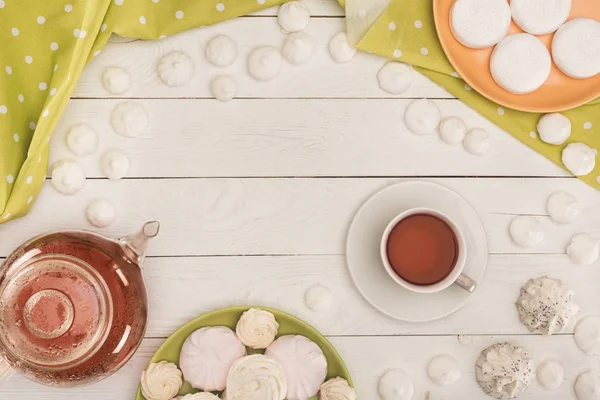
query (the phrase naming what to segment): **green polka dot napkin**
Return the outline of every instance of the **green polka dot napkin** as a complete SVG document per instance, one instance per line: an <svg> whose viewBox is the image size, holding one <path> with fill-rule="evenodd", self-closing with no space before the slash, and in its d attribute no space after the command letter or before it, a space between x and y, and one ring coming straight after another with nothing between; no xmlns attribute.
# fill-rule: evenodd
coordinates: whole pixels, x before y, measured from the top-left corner
<svg viewBox="0 0 600 400"><path fill-rule="evenodd" d="M358 43L357 48L384 56L390 59L412 64L415 69L443 87L471 107L522 142L529 146L560 166L564 168L561 159L562 149L566 146L555 146L543 143L537 136L536 126L541 114L524 112L501 107L471 89L456 73L444 53L437 36L433 16L433 0L393 0ZM567 142L583 142L593 149L596 154L600 146L600 98L585 105L563 112L572 122L572 134ZM595 170L580 179L600 190L600 162L597 162ZM364 2L368 0L347 0L346 3Z"/></svg>
<svg viewBox="0 0 600 400"><path fill-rule="evenodd" d="M49 149L48 141L86 63L98 54L113 32L122 36L146 39L158 39L187 29L216 23L281 3L286 0L0 0L0 223L27 214L45 180Z"/></svg>

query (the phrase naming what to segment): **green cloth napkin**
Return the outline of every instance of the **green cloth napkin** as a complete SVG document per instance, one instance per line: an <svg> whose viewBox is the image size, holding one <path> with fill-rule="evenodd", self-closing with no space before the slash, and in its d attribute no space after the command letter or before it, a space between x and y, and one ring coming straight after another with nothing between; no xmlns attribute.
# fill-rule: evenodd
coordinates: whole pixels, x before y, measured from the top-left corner
<svg viewBox="0 0 600 400"><path fill-rule="evenodd" d="M49 148L49 138L64 109L86 63L99 54L113 32L123 36L144 39L158 39L187 29L216 23L281 3L287 0L0 0L0 223L25 215L30 209L45 180Z"/></svg>
<svg viewBox="0 0 600 400"><path fill-rule="evenodd" d="M529 146L560 166L564 168L561 158L562 149L566 146L554 146L542 142L537 135L536 125L542 114L524 112L502 107L484 97L469 87L456 73L444 53L437 36L433 16L433 0L393 0L357 45L359 49L378 54L388 58L413 65L417 71L423 74L519 140ZM600 99L596 99L588 104L563 112L572 122L572 134L567 142L583 142L593 149L600 149ZM597 161L596 168L589 174L579 179L600 190L600 165Z"/></svg>

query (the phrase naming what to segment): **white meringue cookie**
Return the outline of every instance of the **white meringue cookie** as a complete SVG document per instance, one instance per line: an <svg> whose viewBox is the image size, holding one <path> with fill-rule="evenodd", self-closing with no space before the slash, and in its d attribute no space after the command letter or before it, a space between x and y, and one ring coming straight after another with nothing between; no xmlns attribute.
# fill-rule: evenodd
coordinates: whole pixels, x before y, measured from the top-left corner
<svg viewBox="0 0 600 400"><path fill-rule="evenodd" d="M383 400L410 400L413 398L414 390L414 385L410 376L405 372L399 369L387 371L380 379L378 385L378 393Z"/></svg>
<svg viewBox="0 0 600 400"><path fill-rule="evenodd" d="M164 56L159 61L157 67L157 71L162 81L167 85L176 87L185 85L194 77L194 65L192 60L186 53L174 51Z"/></svg>
<svg viewBox="0 0 600 400"><path fill-rule="evenodd" d="M451 116L446 118L442 119L438 127L438 131L441 137L446 143L451 144L456 144L460 143L464 140L466 135L467 129L465 122L460 118Z"/></svg>
<svg viewBox="0 0 600 400"><path fill-rule="evenodd" d="M229 36L223 35L217 35L210 40L206 45L205 54L208 61L215 66L223 67L231 65L235 60L237 56L237 44Z"/></svg>
<svg viewBox="0 0 600 400"><path fill-rule="evenodd" d="M322 312L326 311L331 308L334 300L332 292L324 286L320 285L315 285L309 289L305 294L305 302L308 308L316 312Z"/></svg>
<svg viewBox="0 0 600 400"><path fill-rule="evenodd" d="M514 218L510 225L509 230L510 236L514 243L522 247L527 248L534 247L543 241L544 237L544 230L541 223L536 218L529 216L519 216Z"/></svg>
<svg viewBox="0 0 600 400"><path fill-rule="evenodd" d="M540 364L536 371L536 378L540 385L547 389L552 390L558 389L563 383L565 378L564 367L557 361L550 360L544 362Z"/></svg>
<svg viewBox="0 0 600 400"><path fill-rule="evenodd" d="M545 335L567 332L574 324L580 307L573 300L574 292L571 290L559 280L553 279L544 276L539 278L530 280L521 288L520 295L516 303L521 322L527 326L529 330L533 332L538 331Z"/></svg>
<svg viewBox="0 0 600 400"><path fill-rule="evenodd" d="M111 116L111 125L116 132L127 137L139 137L148 125L148 116L144 108L141 104L129 101L118 104L112 111Z"/></svg>
<svg viewBox="0 0 600 400"><path fill-rule="evenodd" d="M483 350L476 363L476 378L481 388L490 396L499 399L503 399L514 398L526 391L530 384L533 373L533 363L526 350L519 346L516 346L509 343L497 343Z"/></svg>
<svg viewBox="0 0 600 400"><path fill-rule="evenodd" d="M287 378L282 366L274 359L264 355L256 354L241 358L234 362L228 374L227 381L226 400L282 400L286 398L287 384Z"/></svg>
<svg viewBox="0 0 600 400"><path fill-rule="evenodd" d="M101 159L101 170L103 174L107 177L112 180L118 180L123 178L127 173L129 169L130 165L130 160L124 153L117 149L111 149L104 153Z"/></svg>
<svg viewBox="0 0 600 400"><path fill-rule="evenodd" d="M236 328L236 332L241 342L248 347L255 349L265 349L273 342L278 331L279 326L273 314L264 310L251 308L244 312L238 322Z"/></svg>
<svg viewBox="0 0 600 400"><path fill-rule="evenodd" d="M280 6L277 19L282 29L287 33L300 31L306 28L310 21L310 13L306 5L298 1L292 1L283 4Z"/></svg>
<svg viewBox="0 0 600 400"><path fill-rule="evenodd" d="M380 88L385 91L392 94L400 94L406 91L411 85L414 79L415 74L413 69L408 65L403 63L391 61L385 64L379 71L377 75L377 78Z"/></svg>
<svg viewBox="0 0 600 400"><path fill-rule="evenodd" d="M435 103L427 99L416 99L407 107L404 119L407 128L413 133L420 135L430 134L431 133L438 128L441 118L439 109Z"/></svg>
<svg viewBox="0 0 600 400"><path fill-rule="evenodd" d="M596 156L590 147L583 143L575 142L567 145L562 152L562 161L566 168L575 176L584 176L590 173L595 168L595 158Z"/></svg>
<svg viewBox="0 0 600 400"><path fill-rule="evenodd" d="M195 331L184 342L180 356L180 367L184 377L194 388L206 391L222 391L226 385L228 372L235 361L246 355L246 348L239 340L233 331L226 327L220 326L202 328Z"/></svg>
<svg viewBox="0 0 600 400"><path fill-rule="evenodd" d="M184 396L175 398L174 400L219 400L221 399L217 396L209 392L199 392L192 394L188 394Z"/></svg>
<svg viewBox="0 0 600 400"><path fill-rule="evenodd" d="M92 154L97 150L98 144L98 135L92 128L84 124L80 124L72 127L67 134L66 138L69 149L75 154L79 156L84 156Z"/></svg>
<svg viewBox="0 0 600 400"><path fill-rule="evenodd" d="M479 128L475 128L468 131L464 139L463 143L466 150L472 154L477 155L483 155L489 150L491 146L491 142L489 134L483 129Z"/></svg>
<svg viewBox="0 0 600 400"><path fill-rule="evenodd" d="M581 233L572 237L570 242L566 248L566 252L570 257L573 262L579 265L588 265L593 263L599 258L599 242L590 235L585 233Z"/></svg>
<svg viewBox="0 0 600 400"><path fill-rule="evenodd" d="M325 380L327 373L327 361L322 351L319 346L306 337L299 335L287 335L279 338L272 343L266 350L265 355L276 359L281 365L285 372L287 380L287 400L305 400L317 394L321 385Z"/></svg>
<svg viewBox="0 0 600 400"><path fill-rule="evenodd" d="M178 393L183 383L182 378L182 374L175 364L165 361L150 364L142 374L141 381L141 390L144 397L149 400L170 400Z"/></svg>
<svg viewBox="0 0 600 400"><path fill-rule="evenodd" d="M357 51L357 50L349 45L347 38L346 32L340 32L333 36L329 43L329 51L332 58L335 62L340 63L344 63L349 61L353 58Z"/></svg>
<svg viewBox="0 0 600 400"><path fill-rule="evenodd" d="M577 380L574 387L578 400L596 400L600 399L600 372L596 370L588 370L578 376Z"/></svg>
<svg viewBox="0 0 600 400"><path fill-rule="evenodd" d="M104 88L109 92L115 94L120 94L126 91L130 86L130 76L127 71L119 67L112 66L107 68L106 68L102 76L102 83Z"/></svg>
<svg viewBox="0 0 600 400"><path fill-rule="evenodd" d="M314 44L310 36L302 32L291 33L286 39L282 51L283 57L292 64L297 65L303 64L311 58L314 52Z"/></svg>
<svg viewBox="0 0 600 400"><path fill-rule="evenodd" d="M357 400L355 389L351 387L345 379L340 377L335 377L337 378L330 379L321 385L319 396L319 400Z"/></svg>
<svg viewBox="0 0 600 400"><path fill-rule="evenodd" d="M86 208L86 217L90 223L94 226L101 228L107 227L115 221L116 217L116 210L114 205L108 201L104 199L96 199L89 204Z"/></svg>
<svg viewBox="0 0 600 400"><path fill-rule="evenodd" d="M226 102L233 99L237 91L237 84L231 77L226 75L221 75L223 76L218 76L213 79L210 84L210 89L212 94L217 100Z"/></svg>
<svg viewBox="0 0 600 400"><path fill-rule="evenodd" d="M600 316L593 315L595 316L589 316L580 321L577 325L574 332L574 338L577 345L586 355L600 355Z"/></svg>
<svg viewBox="0 0 600 400"><path fill-rule="evenodd" d="M559 113L549 113L551 114L546 114L541 117L537 125L537 129L541 140L549 144L556 145L561 145L570 137L571 131L571 122L567 117Z"/></svg>
<svg viewBox="0 0 600 400"><path fill-rule="evenodd" d="M565 224L573 221L580 213L580 205L576 198L570 193L563 191L559 191L552 194L549 198L547 204L547 210L551 218L556 222Z"/></svg>
<svg viewBox="0 0 600 400"><path fill-rule="evenodd" d="M77 192L83 188L85 184L86 178L85 172L79 163L71 160L62 160L54 164L52 168L51 179L52 186L60 193L69 195Z"/></svg>
<svg viewBox="0 0 600 400"><path fill-rule="evenodd" d="M443 386L451 385L457 381L462 377L462 372L459 364L454 358L448 355L439 355L434 357L429 361L427 369L429 378L438 385Z"/></svg>
<svg viewBox="0 0 600 400"><path fill-rule="evenodd" d="M280 73L282 62L282 58L281 54L277 48L270 46L260 46L252 51L248 57L248 70L252 77L260 81L267 81L273 79Z"/></svg>

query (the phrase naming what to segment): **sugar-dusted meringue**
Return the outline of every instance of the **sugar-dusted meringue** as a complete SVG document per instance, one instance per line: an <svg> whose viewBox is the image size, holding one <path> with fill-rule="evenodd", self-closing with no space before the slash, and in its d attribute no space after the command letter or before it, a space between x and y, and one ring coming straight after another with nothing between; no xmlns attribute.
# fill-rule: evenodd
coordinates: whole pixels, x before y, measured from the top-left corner
<svg viewBox="0 0 600 400"><path fill-rule="evenodd" d="M234 362L229 371L227 379L227 383L226 400L282 400L286 398L287 384L287 378L282 366L278 361L265 355L256 354L241 358Z"/></svg>
<svg viewBox="0 0 600 400"><path fill-rule="evenodd" d="M144 397L149 400L171 400L178 392L182 385L182 373L173 362L161 361L160 362L151 364L142 372L141 383L141 390Z"/></svg>
<svg viewBox="0 0 600 400"><path fill-rule="evenodd" d="M476 363L476 378L481 388L490 396L499 399L504 399L515 398L520 394L527 390L532 378L533 372L533 363L526 350L519 346L513 345L509 343L497 343L483 350Z"/></svg>
<svg viewBox="0 0 600 400"><path fill-rule="evenodd" d="M335 377L337 378L330 379L321 385L319 396L319 400L357 400L355 389L351 387L345 379L340 377Z"/></svg>
<svg viewBox="0 0 600 400"><path fill-rule="evenodd" d="M529 280L522 288L516 304L519 314L522 323L526 325L532 332L538 331L545 335L550 335L567 331L575 323L576 317L579 311L579 307L573 300L574 292L559 280L550 278L546 276L543 276L538 278Z"/></svg>
<svg viewBox="0 0 600 400"><path fill-rule="evenodd" d="M243 344L253 349L265 349L273 342L278 331L279 326L273 314L267 311L255 308L251 308L243 313L237 324L236 329L237 336Z"/></svg>
<svg viewBox="0 0 600 400"><path fill-rule="evenodd" d="M321 385L325 380L327 373L327 361L322 351L319 346L306 337L299 335L287 335L279 338L272 343L266 350L265 355L272 357L278 361L282 366L285 372L287 379L287 400L305 400L317 394Z"/></svg>
<svg viewBox="0 0 600 400"><path fill-rule="evenodd" d="M183 345L180 356L180 367L184 377L194 388L206 391L220 391L225 388L227 379L228 371L236 360L246 355L246 349L231 329L223 326L207 327L196 330L187 338Z"/></svg>

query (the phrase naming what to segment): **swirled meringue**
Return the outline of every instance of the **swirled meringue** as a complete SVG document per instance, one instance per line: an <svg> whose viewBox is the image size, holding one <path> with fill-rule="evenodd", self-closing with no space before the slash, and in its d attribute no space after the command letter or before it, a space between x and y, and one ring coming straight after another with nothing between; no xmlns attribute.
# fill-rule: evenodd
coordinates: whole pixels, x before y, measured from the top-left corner
<svg viewBox="0 0 600 400"><path fill-rule="evenodd" d="M157 72L163 82L170 86L176 87L185 85L194 77L194 65L192 60L188 54L182 52L174 51L162 57L157 66Z"/></svg>
<svg viewBox="0 0 600 400"><path fill-rule="evenodd" d="M182 373L175 364L165 361L150 364L145 371L142 372L141 383L141 390L144 397L149 400L171 400L178 392L182 385Z"/></svg>
<svg viewBox="0 0 600 400"><path fill-rule="evenodd" d="M520 295L516 303L520 318L522 323L526 325L532 332L538 331L545 335L550 335L567 331L575 323L575 318L579 311L579 307L573 300L574 292L571 290L559 280L553 279L544 276L539 278L530 280L522 287Z"/></svg>
<svg viewBox="0 0 600 400"><path fill-rule="evenodd" d="M357 400L355 389L351 387L345 379L340 377L336 377L327 381L321 385L320 392L320 400Z"/></svg>
<svg viewBox="0 0 600 400"><path fill-rule="evenodd" d="M286 397L287 387L287 382L286 375L281 364L274 359L264 355L256 354L241 358L234 362L229 372L227 379L227 390L226 396L227 400L282 400Z"/></svg>
<svg viewBox="0 0 600 400"><path fill-rule="evenodd" d="M479 384L486 394L497 399L504 399L515 398L520 394L527 390L533 374L533 362L526 352L522 347L506 343L497 343L483 350L476 363L476 377Z"/></svg>
<svg viewBox="0 0 600 400"><path fill-rule="evenodd" d="M177 397L172 400L220 400L219 397L209 392L198 392L200 393L188 394L186 395L181 397Z"/></svg>
<svg viewBox="0 0 600 400"><path fill-rule="evenodd" d="M287 400L305 400L317 394L327 375L327 361L320 347L309 339L300 335L287 335L279 338L272 343L266 350L265 355L272 357L278 361L282 366L285 372L287 379Z"/></svg>
<svg viewBox="0 0 600 400"><path fill-rule="evenodd" d="M274 315L267 311L255 308L252 308L243 313L237 324L236 329L237 336L243 344L253 349L265 349L273 342L277 334L279 325L275 319Z"/></svg>
<svg viewBox="0 0 600 400"><path fill-rule="evenodd" d="M180 356L180 367L186 381L190 383L192 387L206 391L220 391L225 389L228 371L236 360L246 355L246 349L231 329L223 326L202 328L195 331L184 342Z"/></svg>

